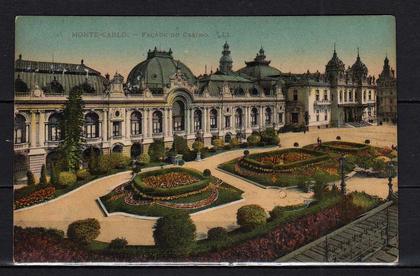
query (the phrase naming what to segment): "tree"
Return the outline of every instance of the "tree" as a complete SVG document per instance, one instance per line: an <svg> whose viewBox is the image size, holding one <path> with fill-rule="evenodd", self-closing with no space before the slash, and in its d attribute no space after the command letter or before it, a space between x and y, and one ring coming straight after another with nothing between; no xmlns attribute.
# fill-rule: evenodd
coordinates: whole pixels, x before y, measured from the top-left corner
<svg viewBox="0 0 420 276"><path fill-rule="evenodd" d="M68 226L67 235L70 239L82 245L87 245L93 241L93 240L99 236L100 232L100 224L98 220L94 218L87 218L89 219L79 220L72 223Z"/></svg>
<svg viewBox="0 0 420 276"><path fill-rule="evenodd" d="M193 149L198 152L202 152L201 151L204 147L204 143L200 141L196 140L198 141L195 141L192 145Z"/></svg>
<svg viewBox="0 0 420 276"><path fill-rule="evenodd" d="M161 161L165 156L165 149L163 139L155 139L151 145L149 146L148 153L152 161Z"/></svg>
<svg viewBox="0 0 420 276"><path fill-rule="evenodd" d="M191 251L195 243L196 227L193 223L190 217L186 212L180 211L176 211L165 216L159 219L155 225L153 235L155 243L160 249L170 255L179 256L184 256L188 255Z"/></svg>
<svg viewBox="0 0 420 276"><path fill-rule="evenodd" d="M98 170L98 157L93 148L91 148L89 153L88 166L89 172L92 174L96 174Z"/></svg>
<svg viewBox="0 0 420 276"><path fill-rule="evenodd" d="M57 166L53 163L51 165L50 182L53 185L57 185L58 183L58 174L59 174Z"/></svg>
<svg viewBox="0 0 420 276"><path fill-rule="evenodd" d="M260 225L262 225L266 223L267 219L267 215L265 211L261 206L253 204L249 205L245 205L238 209L237 214L237 224L247 230L251 230Z"/></svg>
<svg viewBox="0 0 420 276"><path fill-rule="evenodd" d="M46 173L46 168L44 163L41 168L40 184L41 185L47 185L48 183Z"/></svg>
<svg viewBox="0 0 420 276"><path fill-rule="evenodd" d="M174 138L172 146L172 150L175 150L177 154L182 154L189 150L187 140L184 138L180 136L176 135L174 135Z"/></svg>
<svg viewBox="0 0 420 276"><path fill-rule="evenodd" d="M27 171L26 175L27 177L27 185L30 186L35 185L35 179L33 174L32 171Z"/></svg>
<svg viewBox="0 0 420 276"><path fill-rule="evenodd" d="M63 153L66 166L67 170L72 171L76 171L79 167L81 161L82 145L84 141L83 134L83 127L84 121L83 112L84 104L82 98L82 88L79 86L74 86L70 92L66 103L64 109L63 114L62 127L64 138L60 144L59 149Z"/></svg>

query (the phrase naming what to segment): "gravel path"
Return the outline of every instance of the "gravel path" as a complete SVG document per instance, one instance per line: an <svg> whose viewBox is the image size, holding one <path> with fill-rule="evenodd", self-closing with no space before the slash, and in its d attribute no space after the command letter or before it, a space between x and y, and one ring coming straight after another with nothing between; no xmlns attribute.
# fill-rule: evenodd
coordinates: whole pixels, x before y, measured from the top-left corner
<svg viewBox="0 0 420 276"><path fill-rule="evenodd" d="M68 225L75 220L89 218L97 218L101 225L101 233L97 240L108 242L117 237L125 237L130 244L153 245L152 229L155 221L122 216L105 217L95 200L97 198L108 193L114 188L130 179L131 172L126 172L94 181L54 201L33 208L15 211L14 216L15 225L24 226L39 226L66 230ZM244 150L237 150L213 156L199 162L189 162L184 166L201 170L210 169L214 175L226 182L244 191L244 200L238 203L193 215L192 218L197 227L198 237L204 237L208 229L217 226L222 226L232 229L236 227L236 212L239 207L249 204L259 204L268 211L277 205L288 205L301 203L306 199L310 198L311 194L306 194L296 190L283 190L263 189L223 172L216 170L217 165L242 155ZM317 136L325 141L334 139L339 134L344 141L362 142L370 138L372 145L383 146L389 146L396 143L396 128L387 126L376 127L336 129L325 129L312 131L305 133L292 133L280 134L281 143L283 148L292 147L294 142L298 142L300 146L316 142ZM384 197L387 193L387 179L368 179L355 177L349 180L347 187L349 191L355 190L364 191ZM270 148L251 150L251 152L259 152L271 150Z"/></svg>

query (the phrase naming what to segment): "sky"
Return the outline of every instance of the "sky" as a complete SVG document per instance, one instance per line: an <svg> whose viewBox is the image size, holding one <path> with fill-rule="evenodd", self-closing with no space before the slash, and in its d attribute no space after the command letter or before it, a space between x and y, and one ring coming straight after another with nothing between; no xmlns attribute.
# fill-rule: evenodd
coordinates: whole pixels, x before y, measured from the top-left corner
<svg viewBox="0 0 420 276"><path fill-rule="evenodd" d="M335 42L337 54L347 67L352 65L356 59L358 47L362 61L367 65L370 74L377 76L381 72L385 55L389 58L391 67L396 68L396 49L395 20L393 16L340 16L242 17L129 17L20 16L16 18L15 55L22 54L22 58L29 60L80 63L82 58L86 65L104 74L117 72L126 77L132 68L146 58L148 49L156 48L163 50L172 49L174 58L182 61L197 75L204 73L207 66L207 72L216 71L224 42L228 42L233 60L233 69L237 70L245 66L245 61L253 60L260 47L264 48L267 59L271 61L271 65L284 72L303 73L308 70L324 72L326 63L330 60Z"/></svg>

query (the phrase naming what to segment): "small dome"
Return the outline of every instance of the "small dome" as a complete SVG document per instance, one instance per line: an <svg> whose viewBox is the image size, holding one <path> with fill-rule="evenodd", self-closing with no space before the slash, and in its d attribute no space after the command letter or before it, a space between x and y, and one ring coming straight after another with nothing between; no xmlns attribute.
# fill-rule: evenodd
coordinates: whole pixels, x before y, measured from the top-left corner
<svg viewBox="0 0 420 276"><path fill-rule="evenodd" d="M140 80L144 80L144 84L152 88L162 88L170 84L170 77L174 75L178 70L185 75L186 80L191 84L195 83L196 79L192 72L186 65L179 61L174 60L172 54L172 50L167 51L159 51L155 48L153 51L149 50L147 59L143 61L134 67L130 72L127 79L127 83L132 86L140 84Z"/></svg>
<svg viewBox="0 0 420 276"><path fill-rule="evenodd" d="M362 78L367 76L368 72L368 68L367 67L361 60L359 54L358 54L357 58L354 64L352 65L351 70L353 74L353 78L358 79Z"/></svg>
<svg viewBox="0 0 420 276"><path fill-rule="evenodd" d="M345 66L343 62L339 59L335 50L334 51L333 55L331 59L327 64L326 67L326 71L332 71L330 70L339 71L343 71L345 70Z"/></svg>
<svg viewBox="0 0 420 276"><path fill-rule="evenodd" d="M253 61L245 62L246 66L238 70L238 73L244 74L255 78L260 79L272 76L276 76L281 74L281 71L276 68L269 66L270 62L269 60L266 60L264 49L261 47L260 51L257 54Z"/></svg>

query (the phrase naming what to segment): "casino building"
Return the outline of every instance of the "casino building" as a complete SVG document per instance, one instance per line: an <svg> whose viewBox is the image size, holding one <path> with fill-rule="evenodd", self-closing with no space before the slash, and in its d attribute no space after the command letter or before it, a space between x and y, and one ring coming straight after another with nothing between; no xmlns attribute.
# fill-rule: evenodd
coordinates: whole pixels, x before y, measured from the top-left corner
<svg viewBox="0 0 420 276"><path fill-rule="evenodd" d="M214 138L221 138L228 142L234 137L245 139L254 131L260 131L270 127L278 130L286 125L303 126L310 128L332 127L355 127L374 123L376 119L376 89L374 77L368 76L368 70L359 55L352 67L345 69L344 63L339 59L335 50L331 59L327 64L324 75L318 72L300 74L284 73L270 65L262 47L253 60L246 62L244 68L234 71L229 45L225 42L217 71L195 76L185 64L175 59L172 51L148 50L147 59L135 65L124 82L124 77L117 73L113 76L105 75L86 65L83 60L78 64L26 60L19 56L15 64L15 123L14 132L15 172L16 178L22 177L28 169L38 176L42 165L54 158L54 151L62 138L59 124L69 91L76 85L82 85L85 106L84 117L85 155L92 150L98 153L121 152L134 158L147 149L154 139L162 139L169 148L175 135L183 136L191 143L199 136L209 145Z"/></svg>

